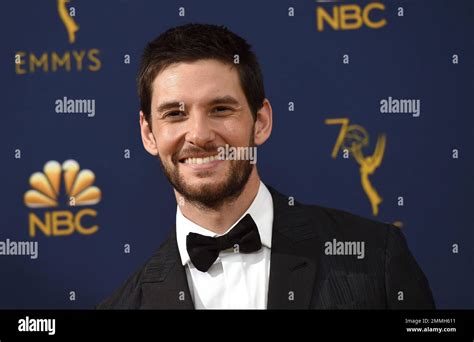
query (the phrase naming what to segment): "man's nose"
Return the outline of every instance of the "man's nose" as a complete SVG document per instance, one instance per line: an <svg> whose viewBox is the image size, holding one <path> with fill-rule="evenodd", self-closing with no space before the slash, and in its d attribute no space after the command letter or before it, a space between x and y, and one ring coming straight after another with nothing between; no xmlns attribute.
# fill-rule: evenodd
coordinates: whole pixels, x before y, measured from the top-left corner
<svg viewBox="0 0 474 342"><path fill-rule="evenodd" d="M203 147L210 142L214 140L215 134L212 125L211 119L206 113L202 112L196 112L191 114L188 120L188 128L186 136L186 141L195 145Z"/></svg>

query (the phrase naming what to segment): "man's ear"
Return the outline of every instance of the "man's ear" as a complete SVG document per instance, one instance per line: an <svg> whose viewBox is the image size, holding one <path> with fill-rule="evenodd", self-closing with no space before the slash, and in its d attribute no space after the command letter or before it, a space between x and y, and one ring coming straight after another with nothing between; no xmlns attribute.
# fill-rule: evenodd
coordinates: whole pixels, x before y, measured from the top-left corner
<svg viewBox="0 0 474 342"><path fill-rule="evenodd" d="M140 110L140 126L142 141L144 147L151 155L156 156L158 155L158 150L155 138L152 131L151 127L145 117L144 113Z"/></svg>
<svg viewBox="0 0 474 342"><path fill-rule="evenodd" d="M265 99L262 106L257 113L257 116L255 124L254 139L256 145L261 145L270 137L272 129L272 108L268 99Z"/></svg>

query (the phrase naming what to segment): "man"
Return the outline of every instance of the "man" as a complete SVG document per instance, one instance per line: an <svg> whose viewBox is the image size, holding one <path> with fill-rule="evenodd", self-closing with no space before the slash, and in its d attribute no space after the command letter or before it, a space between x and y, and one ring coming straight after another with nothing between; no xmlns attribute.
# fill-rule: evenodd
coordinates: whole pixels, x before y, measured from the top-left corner
<svg viewBox="0 0 474 342"><path fill-rule="evenodd" d="M119 290L97 307L103 309L329 309L435 308L427 280L409 251L401 233L397 228L336 210L296 203L260 181L255 162L256 153L248 153L264 143L270 136L272 128L272 108L265 96L261 71L256 57L245 40L225 28L211 25L189 24L169 30L148 44L142 58L138 81L141 104L140 122L143 145L148 152L159 159L165 174L173 187L177 203L176 223L168 238L146 264L125 282ZM242 153L227 153L238 148Z"/></svg>

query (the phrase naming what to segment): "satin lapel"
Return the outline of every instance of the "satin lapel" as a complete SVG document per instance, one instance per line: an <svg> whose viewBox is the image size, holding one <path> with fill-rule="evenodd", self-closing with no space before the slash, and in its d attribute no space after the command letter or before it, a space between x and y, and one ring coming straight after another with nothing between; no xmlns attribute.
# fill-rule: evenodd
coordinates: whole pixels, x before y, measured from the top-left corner
<svg viewBox="0 0 474 342"><path fill-rule="evenodd" d="M173 227L170 237L154 256L147 265L141 286L142 292L142 300L141 309L194 309L194 305L190 293L185 270L180 261L179 253L176 240L176 234L175 227Z"/></svg>
<svg viewBox="0 0 474 342"><path fill-rule="evenodd" d="M288 199L267 185L272 195L274 208L274 217L272 239L270 275L268 297L268 309L308 309L310 306L314 288L321 245L310 218L298 205L290 206Z"/></svg>

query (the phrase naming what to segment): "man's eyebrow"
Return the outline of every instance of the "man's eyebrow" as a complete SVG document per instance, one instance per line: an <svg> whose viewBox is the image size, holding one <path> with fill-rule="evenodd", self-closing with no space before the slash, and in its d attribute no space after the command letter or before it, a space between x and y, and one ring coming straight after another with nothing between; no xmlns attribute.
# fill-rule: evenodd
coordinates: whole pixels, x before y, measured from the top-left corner
<svg viewBox="0 0 474 342"><path fill-rule="evenodd" d="M183 103L182 102L174 101L168 101L170 102L165 102L161 104L157 107L157 112L162 112L171 109L179 108Z"/></svg>
<svg viewBox="0 0 474 342"><path fill-rule="evenodd" d="M208 103L208 105L213 106L211 105L226 104L231 105L240 106L240 102L236 99L233 97L229 95L225 95L227 96L219 97L215 98Z"/></svg>

